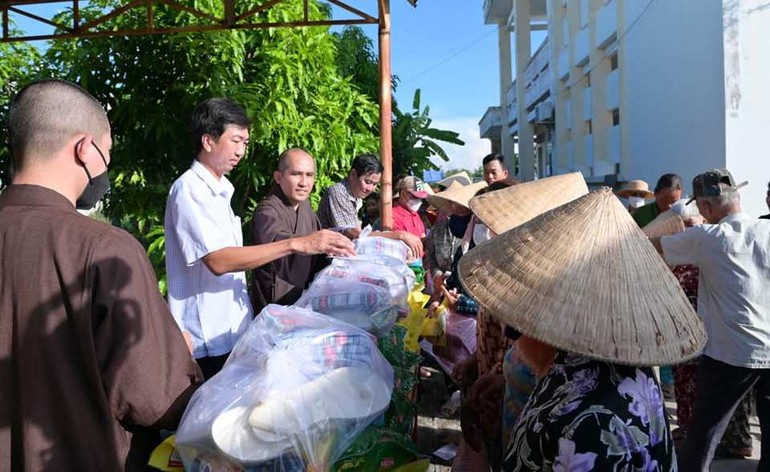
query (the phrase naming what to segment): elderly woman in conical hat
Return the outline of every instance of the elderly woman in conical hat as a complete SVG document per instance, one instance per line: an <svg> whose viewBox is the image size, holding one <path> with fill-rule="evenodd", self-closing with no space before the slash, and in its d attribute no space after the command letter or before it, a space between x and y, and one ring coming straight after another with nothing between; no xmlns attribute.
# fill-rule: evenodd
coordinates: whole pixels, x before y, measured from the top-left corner
<svg viewBox="0 0 770 472"><path fill-rule="evenodd" d="M473 357L457 367L454 377L467 393L467 399L463 405L463 435L476 450L484 449L492 470L499 470L504 445L510 434L510 430L536 382L531 369L520 362L512 346L514 337L503 334L513 332L481 309L477 316L477 350ZM478 244L512 228L547 210L585 194L588 190L582 175L574 173L513 185L506 183L508 179L496 182L478 192L468 204L474 214L474 227L469 230Z"/></svg>
<svg viewBox="0 0 770 472"><path fill-rule="evenodd" d="M520 354L541 377L511 434L504 461L503 470L674 470L675 456L661 391L649 365L676 364L698 355L706 340L705 330L674 277L632 218L607 188L586 195L533 218L469 252L459 266L464 287L489 312L523 334L516 344Z"/></svg>

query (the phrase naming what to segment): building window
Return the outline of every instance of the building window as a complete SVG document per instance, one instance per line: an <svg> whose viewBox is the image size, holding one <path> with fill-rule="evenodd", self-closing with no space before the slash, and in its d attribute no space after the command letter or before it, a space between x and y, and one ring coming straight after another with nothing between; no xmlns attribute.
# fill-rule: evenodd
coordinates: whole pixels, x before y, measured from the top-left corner
<svg viewBox="0 0 770 472"><path fill-rule="evenodd" d="M613 71L617 69L618 69L618 54L616 53L610 57L610 70Z"/></svg>
<svg viewBox="0 0 770 472"><path fill-rule="evenodd" d="M591 135L592 133L592 120L586 120L584 123L584 135Z"/></svg>
<svg viewBox="0 0 770 472"><path fill-rule="evenodd" d="M584 87L587 88L591 87L591 85L590 72L584 76Z"/></svg>
<svg viewBox="0 0 770 472"><path fill-rule="evenodd" d="M612 126L616 126L620 124L620 112L618 108L612 110L611 115L612 113Z"/></svg>

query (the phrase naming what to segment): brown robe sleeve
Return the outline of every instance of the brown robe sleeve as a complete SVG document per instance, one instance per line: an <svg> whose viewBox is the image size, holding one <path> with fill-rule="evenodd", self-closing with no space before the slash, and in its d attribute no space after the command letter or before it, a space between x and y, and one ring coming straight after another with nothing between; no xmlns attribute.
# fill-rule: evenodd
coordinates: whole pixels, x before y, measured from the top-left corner
<svg viewBox="0 0 770 472"><path fill-rule="evenodd" d="M175 429L190 397L202 380L202 376L189 351L180 330L158 290L156 277L142 246L127 234L115 230L95 248L92 273L94 289L93 312L93 333L94 347L102 373L102 380L108 401L116 419L126 426Z"/></svg>
<svg viewBox="0 0 770 472"><path fill-rule="evenodd" d="M318 257L301 254L292 254L255 269L252 274L251 291L251 299L255 312L259 312L267 303L290 304L296 302L316 272ZM320 223L308 202L302 202L296 212L282 200L276 189L273 193L260 203L250 223L251 238L254 244L262 244L297 237L305 236L320 229Z"/></svg>

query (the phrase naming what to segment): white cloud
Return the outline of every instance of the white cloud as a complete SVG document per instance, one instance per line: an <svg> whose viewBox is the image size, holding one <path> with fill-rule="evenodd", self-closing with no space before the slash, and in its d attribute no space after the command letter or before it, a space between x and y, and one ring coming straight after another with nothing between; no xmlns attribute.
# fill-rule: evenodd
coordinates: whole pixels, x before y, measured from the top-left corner
<svg viewBox="0 0 770 472"><path fill-rule="evenodd" d="M460 134L459 138L465 142L465 146L460 146L452 144L439 143L446 152L449 158L448 163L439 158L433 158L433 162L438 165L441 169L445 170L462 168L472 171L481 166L482 158L491 152L491 144L489 140L480 138L478 125L479 117L454 117L456 118L440 119L438 118L433 121L432 126L438 129L455 131Z"/></svg>

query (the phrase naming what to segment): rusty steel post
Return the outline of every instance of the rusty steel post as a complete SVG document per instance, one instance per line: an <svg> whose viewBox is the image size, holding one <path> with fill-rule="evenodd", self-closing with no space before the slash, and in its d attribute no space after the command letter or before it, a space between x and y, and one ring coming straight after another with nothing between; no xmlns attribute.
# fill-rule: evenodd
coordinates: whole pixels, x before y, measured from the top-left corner
<svg viewBox="0 0 770 472"><path fill-rule="evenodd" d="M392 169L392 123L391 96L392 92L391 83L391 41L390 0L378 0L379 12L379 76L380 98L380 156L383 168L380 197L380 214L382 230L392 230L392 198L393 194Z"/></svg>

